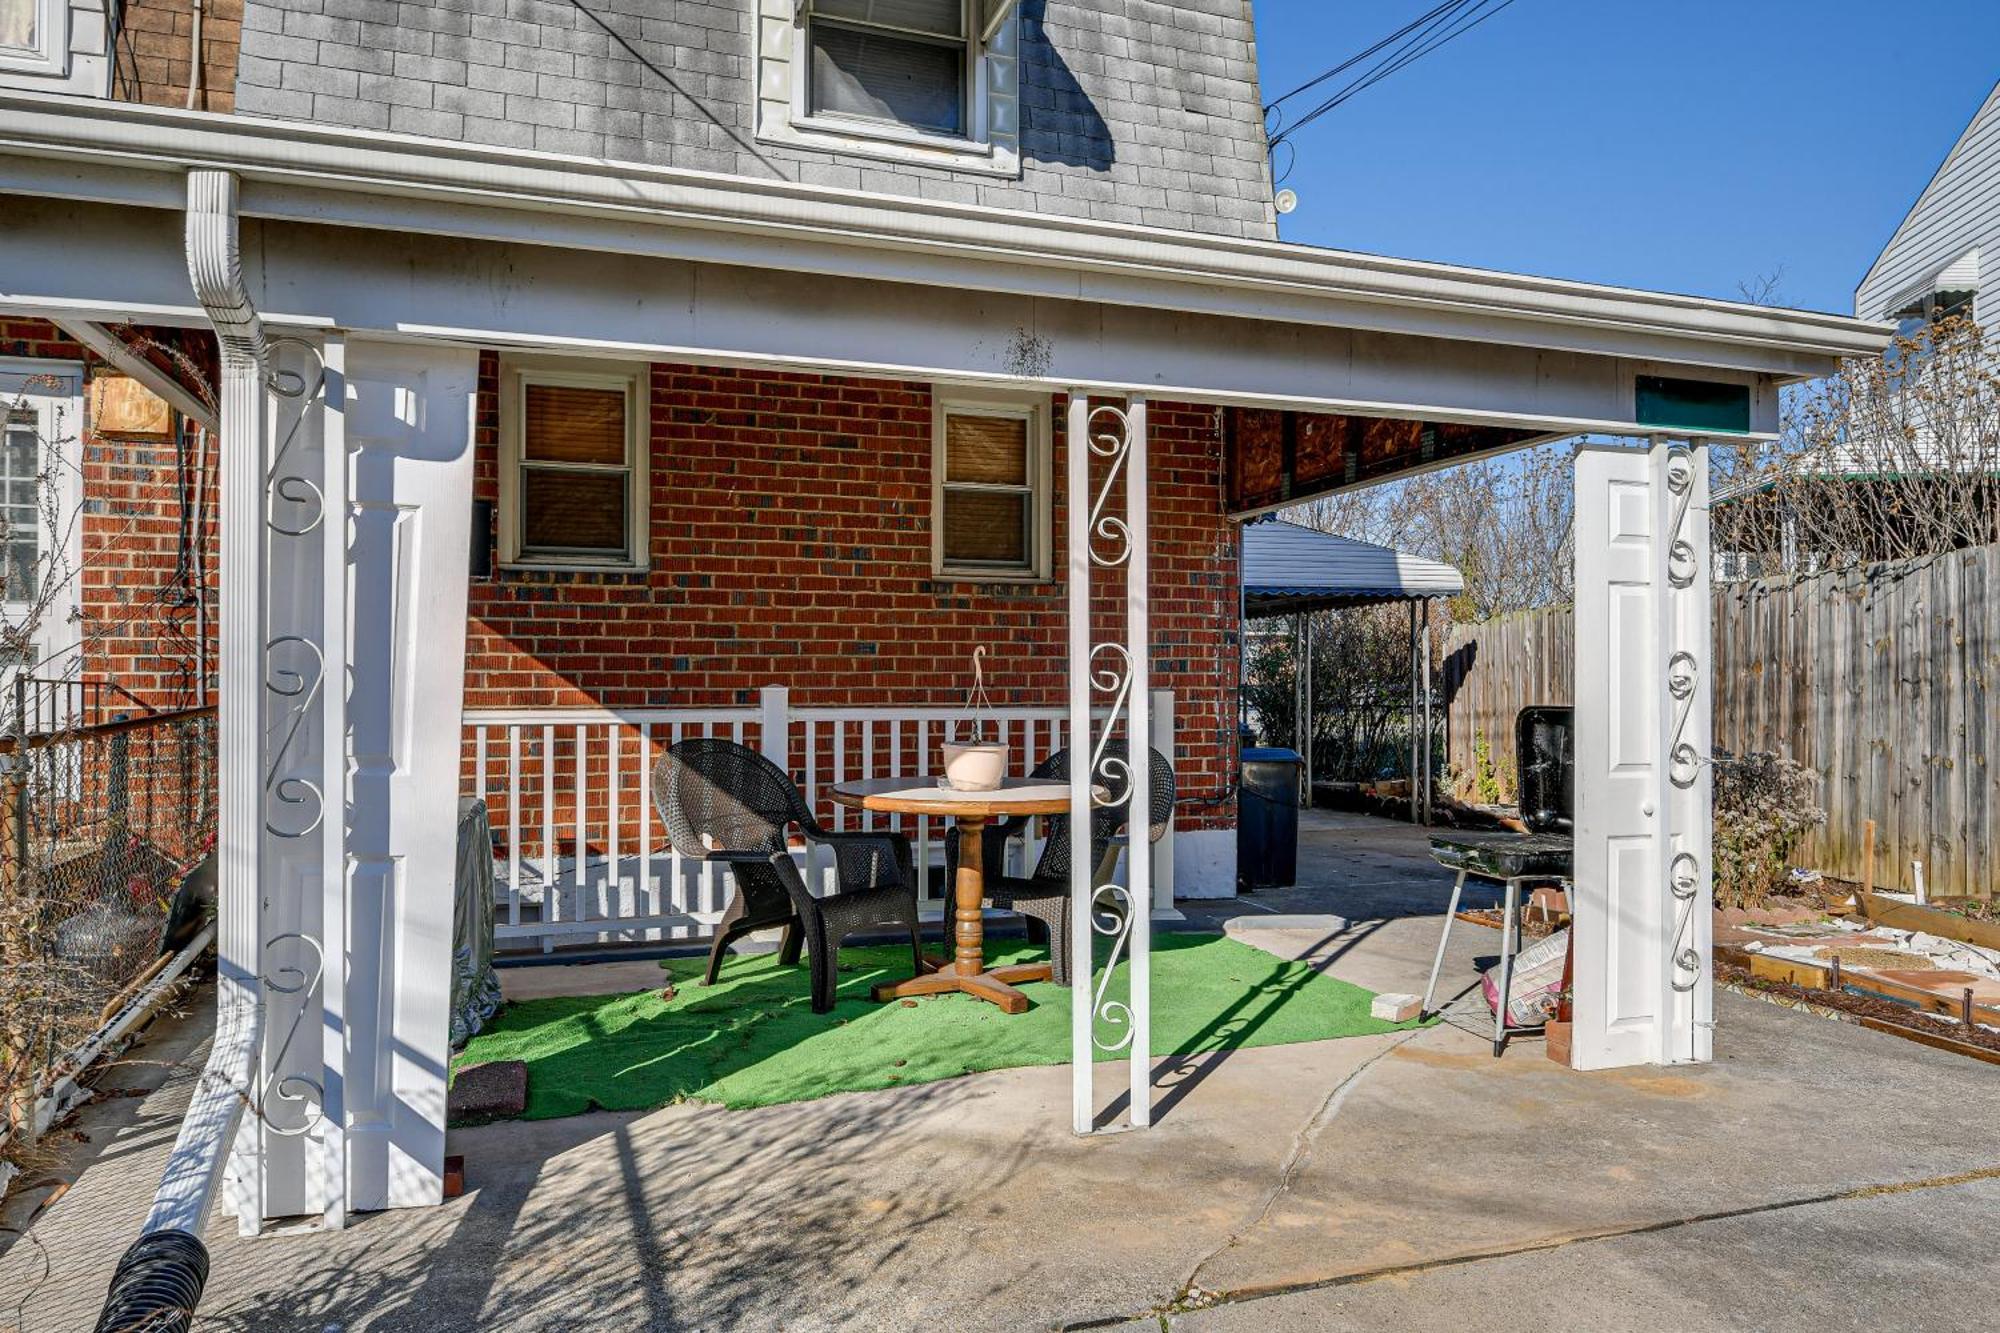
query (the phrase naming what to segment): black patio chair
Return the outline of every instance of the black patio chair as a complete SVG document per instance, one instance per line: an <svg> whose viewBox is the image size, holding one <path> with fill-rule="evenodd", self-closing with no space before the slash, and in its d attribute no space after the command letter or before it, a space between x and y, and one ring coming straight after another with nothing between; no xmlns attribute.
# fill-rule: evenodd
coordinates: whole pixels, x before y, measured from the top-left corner
<svg viewBox="0 0 2000 1333"><path fill-rule="evenodd" d="M982 840L985 898L996 907L1014 911L1027 919L1030 941L1045 941L1050 949L1054 984L1071 985L1070 882L1071 853L1070 820L1067 816L1042 816L1045 839L1037 864L1027 878L1003 874L1007 842L1026 831L1028 816L1009 816L988 822ZM1092 818L1091 860L1094 868L1092 884L1100 887L1111 880L1128 823L1128 799L1095 809ZM1171 823L1177 783L1171 762L1156 749L1150 751L1149 845L1164 835ZM1069 781L1069 751L1065 748L1052 753L1031 771L1030 777L1056 782ZM957 829L946 832L946 885L955 884L958 855ZM1123 760L1126 748L1116 741L1106 748L1107 757ZM944 927L947 952L952 946L953 922L947 910Z"/></svg>
<svg viewBox="0 0 2000 1333"><path fill-rule="evenodd" d="M909 933L915 972L923 971L911 845L904 835L890 831L836 832L821 827L790 776L760 753L722 738L697 738L676 743L656 762L652 791L672 845L681 855L728 865L735 890L717 928L702 985L713 985L727 944L744 933L776 926L785 927L779 962L795 966L802 942L809 954L813 1013L826 1013L834 1007L839 945L850 934L869 928L901 926ZM788 848L788 830L795 825L807 843L832 847L837 871L837 891L823 898L811 894Z"/></svg>

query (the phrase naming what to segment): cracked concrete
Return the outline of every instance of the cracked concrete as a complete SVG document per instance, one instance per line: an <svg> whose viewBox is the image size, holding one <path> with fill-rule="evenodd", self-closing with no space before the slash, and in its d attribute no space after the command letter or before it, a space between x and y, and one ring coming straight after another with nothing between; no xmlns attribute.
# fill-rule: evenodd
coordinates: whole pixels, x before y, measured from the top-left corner
<svg viewBox="0 0 2000 1333"><path fill-rule="evenodd" d="M739 1113L694 1105L456 1132L470 1193L438 1209L361 1218L344 1233L238 1241L225 1218L210 1228L215 1268L199 1330L565 1329L738 1330L1129 1328L1186 1331L1464 1328L1474 1323L1598 1329L1963 1328L1983 1319L1965 1299L1997 1278L1987 1222L2000 1198L2000 1144L1986 1115L2000 1075L1971 1061L1722 994L1714 1065L1577 1075L1548 1063L1536 1041L1518 1041L1496 1062L1480 1036L1453 1028L1161 1060L1154 1130L1080 1141L1067 1133L1067 1069L1001 1071L940 1084ZM1304 835L1304 886L1237 905L1188 905L1205 923L1248 911L1340 915L1346 927L1257 930L1258 941L1376 989L1420 989L1448 885L1408 828L1330 820ZM120 1131L36 1229L43 1245L0 1254L0 1330L44 1256L51 1270L19 1310L22 1330L87 1328L134 1213L150 1194L181 1085L169 1080ZM1460 928L1447 974L1468 985L1494 933ZM1224 1298L1213 1309L1183 1310L1190 1284ZM1105 1065L1104 1097L1123 1082Z"/></svg>

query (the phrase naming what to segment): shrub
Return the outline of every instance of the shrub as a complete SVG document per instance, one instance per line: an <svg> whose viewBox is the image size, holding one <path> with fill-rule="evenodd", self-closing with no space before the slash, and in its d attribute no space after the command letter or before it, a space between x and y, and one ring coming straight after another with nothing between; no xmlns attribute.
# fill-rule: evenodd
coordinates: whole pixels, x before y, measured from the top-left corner
<svg viewBox="0 0 2000 1333"><path fill-rule="evenodd" d="M1815 771L1774 753L1756 752L1739 756L1717 750L1714 765L1713 883L1718 907L1749 907L1792 889L1790 856L1807 833L1825 823L1827 815L1818 803L1820 777Z"/></svg>

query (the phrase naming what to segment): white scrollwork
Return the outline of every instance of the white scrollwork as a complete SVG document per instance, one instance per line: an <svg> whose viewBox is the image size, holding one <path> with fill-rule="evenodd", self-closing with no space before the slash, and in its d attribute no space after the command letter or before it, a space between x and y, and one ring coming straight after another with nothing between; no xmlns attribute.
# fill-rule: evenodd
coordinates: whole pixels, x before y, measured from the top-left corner
<svg viewBox="0 0 2000 1333"><path fill-rule="evenodd" d="M1133 538L1128 524L1123 517L1106 512L1131 447L1131 422L1122 409L1102 404L1092 410L1089 417L1088 446L1092 456L1108 459L1110 464L1094 497L1089 518L1090 559L1092 563L1101 567L1121 567L1131 557ZM1096 429L1099 417L1109 417L1113 428L1105 433ZM1110 544L1109 549L1099 548L1100 540Z"/></svg>
<svg viewBox="0 0 2000 1333"><path fill-rule="evenodd" d="M1110 938L1113 945L1093 988L1093 1016L1112 1031L1108 1039L1099 1035L1095 1023L1092 1029L1092 1043L1107 1053L1122 1051L1132 1044L1134 1033L1130 1005L1107 994L1112 976L1129 941L1135 918L1129 889L1113 884L1100 887L1091 901L1091 920L1094 933Z"/></svg>
<svg viewBox="0 0 2000 1333"><path fill-rule="evenodd" d="M304 827L294 829L267 814L265 828L273 835L290 839L303 838L318 828L324 812L323 793L314 781L299 777L280 777L295 741L315 707L324 683L324 658L319 646L302 636L294 634L275 637L266 644L266 690L289 702L280 737L267 766L265 785L267 796L288 807L309 807L310 817ZM280 652L288 648L302 650L303 668L280 667Z"/></svg>
<svg viewBox="0 0 2000 1333"><path fill-rule="evenodd" d="M1129 766L1124 758L1110 750L1117 722L1125 716L1131 683L1130 651L1121 643L1106 642L1093 646L1090 655L1090 680L1093 691L1113 695L1105 722L1092 750L1091 769L1096 785L1104 787L1108 795L1098 801L1099 806L1122 802L1130 787Z"/></svg>
<svg viewBox="0 0 2000 1333"><path fill-rule="evenodd" d="M1669 889L1678 904L1672 958L1675 974L1670 983L1676 992L1692 991L1700 981L1702 966L1701 953L1690 944L1690 933L1699 896L1701 867L1698 859L1689 851L1683 850L1676 853L1670 864Z"/></svg>
<svg viewBox="0 0 2000 1333"><path fill-rule="evenodd" d="M323 401L327 386L327 371L319 349L307 340L284 337L269 338L269 345L299 347L311 358L314 368L311 375L292 370L273 370L266 378L266 388L276 396L297 401L298 411L288 423L267 469L266 482L268 493L266 523L274 532L291 537L301 537L316 531L325 518L325 493L315 479L300 475L281 475L281 470L314 405ZM281 520L277 511L280 503L303 507L306 514L288 523Z"/></svg>
<svg viewBox="0 0 2000 1333"><path fill-rule="evenodd" d="M1666 483L1674 505L1671 522L1667 564L1669 581L1677 590L1691 587L1699 573L1699 559L1694 545L1687 535L1687 519L1694 488L1696 465L1692 453L1685 447L1677 446L1670 450L1666 466Z"/></svg>
<svg viewBox="0 0 2000 1333"><path fill-rule="evenodd" d="M1702 757L1697 747L1685 737L1696 695L1698 668L1695 658L1687 651L1678 651L1669 659L1667 674L1668 691L1675 704L1675 718L1669 758L1669 778L1675 786L1684 789L1692 787L1700 776Z"/></svg>
<svg viewBox="0 0 2000 1333"><path fill-rule="evenodd" d="M310 976L302 967L290 964L271 967L259 980L265 989L277 995L302 997L275 1055L266 1064L274 1071L253 1108L269 1132L285 1138L306 1135L323 1117L324 1090L320 1083L302 1074L280 1074L293 1041L305 1019L311 993L316 990L325 971L324 952L318 940L301 932L286 932L266 941L263 956L271 958L277 945L296 940L313 957ZM275 1103L306 1107L304 1121L292 1127L274 1124L269 1113Z"/></svg>

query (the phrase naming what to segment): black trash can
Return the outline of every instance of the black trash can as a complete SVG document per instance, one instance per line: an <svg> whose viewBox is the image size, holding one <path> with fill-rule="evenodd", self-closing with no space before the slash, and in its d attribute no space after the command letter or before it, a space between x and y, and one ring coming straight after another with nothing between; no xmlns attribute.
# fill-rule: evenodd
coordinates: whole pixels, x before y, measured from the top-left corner
<svg viewBox="0 0 2000 1333"><path fill-rule="evenodd" d="M1299 782L1302 758L1296 751L1283 748L1254 748L1241 751L1240 770L1238 846L1238 882L1247 888L1292 886L1296 881Z"/></svg>

